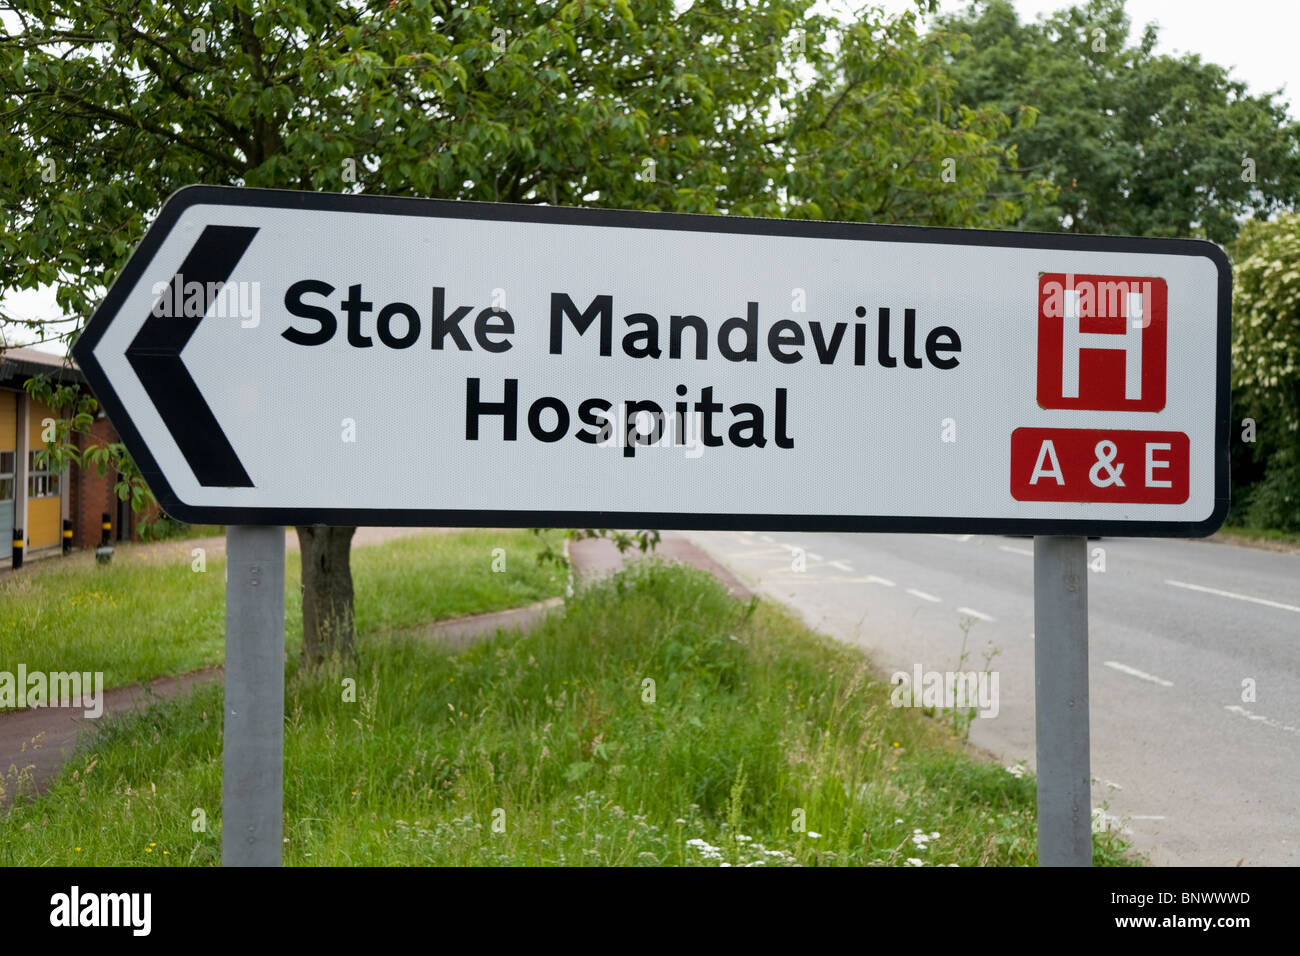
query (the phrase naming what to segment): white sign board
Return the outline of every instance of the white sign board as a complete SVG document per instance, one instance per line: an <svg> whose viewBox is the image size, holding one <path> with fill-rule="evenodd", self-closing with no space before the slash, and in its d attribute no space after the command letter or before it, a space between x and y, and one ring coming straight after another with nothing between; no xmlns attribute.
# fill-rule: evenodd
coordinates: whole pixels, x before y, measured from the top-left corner
<svg viewBox="0 0 1300 956"><path fill-rule="evenodd" d="M943 531L1190 535L1212 533L1226 514L1230 268L1212 243L692 216L190 186L171 197L76 345L75 356L167 512L183 520L235 524L391 524Z"/></svg>

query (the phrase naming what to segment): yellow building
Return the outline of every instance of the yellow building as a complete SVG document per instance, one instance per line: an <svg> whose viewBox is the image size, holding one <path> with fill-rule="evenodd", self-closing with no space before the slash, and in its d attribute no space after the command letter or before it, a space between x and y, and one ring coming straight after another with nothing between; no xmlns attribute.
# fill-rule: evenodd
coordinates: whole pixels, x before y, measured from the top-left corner
<svg viewBox="0 0 1300 956"><path fill-rule="evenodd" d="M21 529L25 554L35 556L62 549L64 518L72 519L69 474L62 475L37 461L36 452L42 448L52 423L61 415L25 394L23 383L35 375L45 375L59 381L83 383L80 371L55 355L31 349L15 348L0 352L0 543L0 567L8 566L15 529Z"/></svg>

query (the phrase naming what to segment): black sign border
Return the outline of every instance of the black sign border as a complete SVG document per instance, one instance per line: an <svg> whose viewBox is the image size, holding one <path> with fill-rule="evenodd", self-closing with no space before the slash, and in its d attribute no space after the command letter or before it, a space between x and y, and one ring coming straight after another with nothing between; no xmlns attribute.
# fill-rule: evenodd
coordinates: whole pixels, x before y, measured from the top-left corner
<svg viewBox="0 0 1300 956"><path fill-rule="evenodd" d="M649 528L669 530L753 530L757 531L965 533L1155 537L1203 537L1221 527L1229 507L1229 450L1230 408L1229 369L1232 285L1231 264L1220 246L1205 240L1117 237L759 218L545 206L196 185L182 188L170 196L74 346L73 353L88 382L167 514L190 523L255 525ZM991 247L1203 256L1214 262L1218 272L1215 459L1215 508L1203 521L1116 520L853 515L841 516L679 512L217 507L186 504L174 493L93 353L96 345L182 215L191 206L206 204L392 215L807 238L930 243Z"/></svg>

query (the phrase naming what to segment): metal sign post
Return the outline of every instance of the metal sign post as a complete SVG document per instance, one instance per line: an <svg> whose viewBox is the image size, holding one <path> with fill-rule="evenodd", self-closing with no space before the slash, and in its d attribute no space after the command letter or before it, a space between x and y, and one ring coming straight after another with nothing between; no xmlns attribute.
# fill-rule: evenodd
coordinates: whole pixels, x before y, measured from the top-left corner
<svg viewBox="0 0 1300 956"><path fill-rule="evenodd" d="M1034 589L1038 864L1042 866L1091 866L1091 791L1089 717L1087 579L1087 537L1037 536L1034 540Z"/></svg>
<svg viewBox="0 0 1300 956"><path fill-rule="evenodd" d="M226 633L223 770L222 861L225 866L279 866L282 861L283 768L285 531L282 527L231 526L227 528Z"/></svg>

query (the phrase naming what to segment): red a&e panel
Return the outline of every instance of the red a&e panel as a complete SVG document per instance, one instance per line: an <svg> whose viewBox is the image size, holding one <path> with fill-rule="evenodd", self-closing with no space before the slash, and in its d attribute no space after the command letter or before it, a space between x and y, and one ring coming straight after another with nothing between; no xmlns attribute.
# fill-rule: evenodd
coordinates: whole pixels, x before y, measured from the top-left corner
<svg viewBox="0 0 1300 956"><path fill-rule="evenodd" d="M1183 504L1189 497L1190 445L1188 436L1182 432L1106 429L1024 428L1015 429L1011 437L1011 495L1021 501Z"/></svg>

